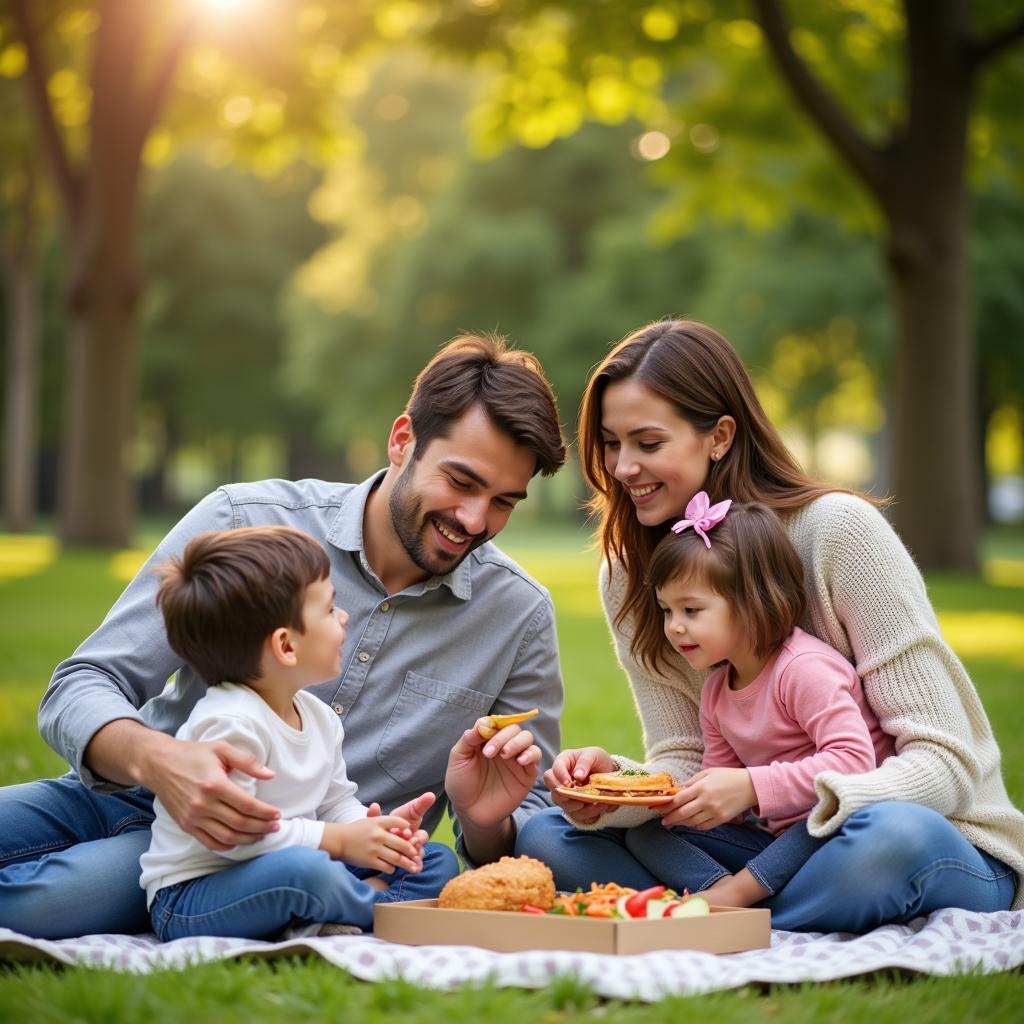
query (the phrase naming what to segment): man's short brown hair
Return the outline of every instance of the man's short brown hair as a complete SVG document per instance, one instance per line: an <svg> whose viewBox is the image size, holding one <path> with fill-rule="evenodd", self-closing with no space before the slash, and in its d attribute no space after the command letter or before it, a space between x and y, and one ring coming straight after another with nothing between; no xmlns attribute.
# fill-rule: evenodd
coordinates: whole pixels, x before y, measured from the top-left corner
<svg viewBox="0 0 1024 1024"><path fill-rule="evenodd" d="M304 632L302 614L307 587L330 576L330 561L321 543L304 532L283 525L208 532L195 536L181 555L157 567L162 579L156 600L163 614L169 646L211 686L226 680L243 684L259 677L263 642L274 630L284 626Z"/></svg>
<svg viewBox="0 0 1024 1024"><path fill-rule="evenodd" d="M556 398L539 361L530 353L509 348L505 339L497 334L466 335L453 339L427 364L417 377L407 408L416 442L414 458L419 458L433 439L448 436L453 425L473 404L480 404L492 422L511 437L516 444L530 450L536 457L535 473L551 476L563 465L566 451L560 425Z"/></svg>

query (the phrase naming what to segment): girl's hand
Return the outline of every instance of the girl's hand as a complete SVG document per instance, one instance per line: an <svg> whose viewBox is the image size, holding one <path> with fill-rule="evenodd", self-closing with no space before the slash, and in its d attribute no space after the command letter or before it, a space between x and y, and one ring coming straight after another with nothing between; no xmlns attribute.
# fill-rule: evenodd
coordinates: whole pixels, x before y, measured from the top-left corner
<svg viewBox="0 0 1024 1024"><path fill-rule="evenodd" d="M706 830L731 821L743 812L748 810L756 803L756 794L748 771L744 768L716 767L700 771L685 782L662 817L662 824L668 827L679 825Z"/></svg>
<svg viewBox="0 0 1024 1024"><path fill-rule="evenodd" d="M345 824L328 822L319 848L326 850L332 858L355 866L370 868L385 874L392 874L396 866L415 873L422 869L422 845L415 841L416 835L405 820L393 815L368 815L365 819Z"/></svg>
<svg viewBox="0 0 1024 1024"><path fill-rule="evenodd" d="M571 820L579 824L592 824L608 811L608 806L570 798L553 791L559 787L569 787L575 782L585 782L593 772L610 772L616 769L615 763L603 748L592 746L562 751L555 759L551 768L544 773L544 782L553 793L552 799Z"/></svg>

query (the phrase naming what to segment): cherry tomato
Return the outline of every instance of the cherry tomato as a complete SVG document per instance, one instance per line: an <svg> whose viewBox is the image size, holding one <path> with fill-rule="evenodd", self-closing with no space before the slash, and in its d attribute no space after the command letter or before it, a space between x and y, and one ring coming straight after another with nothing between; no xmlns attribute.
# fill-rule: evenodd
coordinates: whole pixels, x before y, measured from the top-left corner
<svg viewBox="0 0 1024 1024"><path fill-rule="evenodd" d="M659 885L638 892L630 896L624 905L627 913L632 917L646 917L646 905L649 900L663 897L667 886Z"/></svg>

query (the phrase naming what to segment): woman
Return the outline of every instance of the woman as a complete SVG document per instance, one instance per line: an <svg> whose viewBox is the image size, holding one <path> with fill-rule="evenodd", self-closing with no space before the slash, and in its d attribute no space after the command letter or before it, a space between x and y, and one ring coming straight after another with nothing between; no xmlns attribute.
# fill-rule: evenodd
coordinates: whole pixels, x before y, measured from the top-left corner
<svg viewBox="0 0 1024 1024"><path fill-rule="evenodd" d="M1024 906L1024 817L1010 802L1001 778L999 751L977 694L963 667L943 639L917 567L872 500L817 482L803 473L767 419L736 350L714 330L693 321L671 320L643 327L617 345L594 371L581 408L580 453L592 489L605 561L600 580L605 611L642 720L647 755L642 763L592 747L563 751L545 775L550 789L621 767L671 772L680 783L700 770L702 747L698 711L705 672L692 669L665 641L662 616L646 580L647 561L655 545L701 489L712 500L761 501L780 514L804 565L808 601L802 627L843 653L855 666L880 726L894 739L896 754L871 771L848 776L826 771L815 777L819 799L807 827L826 841L777 896L765 901L778 928L862 932L885 922L905 921L948 905L986 912ZM558 807L532 817L520 834L516 850L550 863L560 889L610 880L640 888L672 881L672 861L691 848L677 808L659 819L654 811L631 807L613 810L554 795ZM744 863L751 852L722 849L718 861Z"/></svg>

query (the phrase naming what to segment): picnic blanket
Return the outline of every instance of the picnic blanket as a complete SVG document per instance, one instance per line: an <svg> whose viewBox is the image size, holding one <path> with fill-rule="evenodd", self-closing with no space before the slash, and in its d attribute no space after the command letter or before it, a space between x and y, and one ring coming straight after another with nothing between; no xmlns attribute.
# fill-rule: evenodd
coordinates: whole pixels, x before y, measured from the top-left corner
<svg viewBox="0 0 1024 1024"><path fill-rule="evenodd" d="M199 962L245 956L317 955L362 980L375 981L399 977L424 988L445 989L486 982L499 986L542 988L557 976L574 975L601 997L653 1002L668 995L688 995L740 987L750 983L792 983L839 979L890 969L938 975L1016 970L1024 964L1024 912L1005 911L988 914L946 909L904 925L887 925L863 936L773 931L771 948L726 955L667 949L628 957L575 952L530 951L504 954L467 946L408 946L389 943L369 935L302 938L273 943L221 938L192 938L160 944L154 936L94 935L63 941L36 940L0 927L0 960L39 960L133 972L185 967Z"/></svg>

